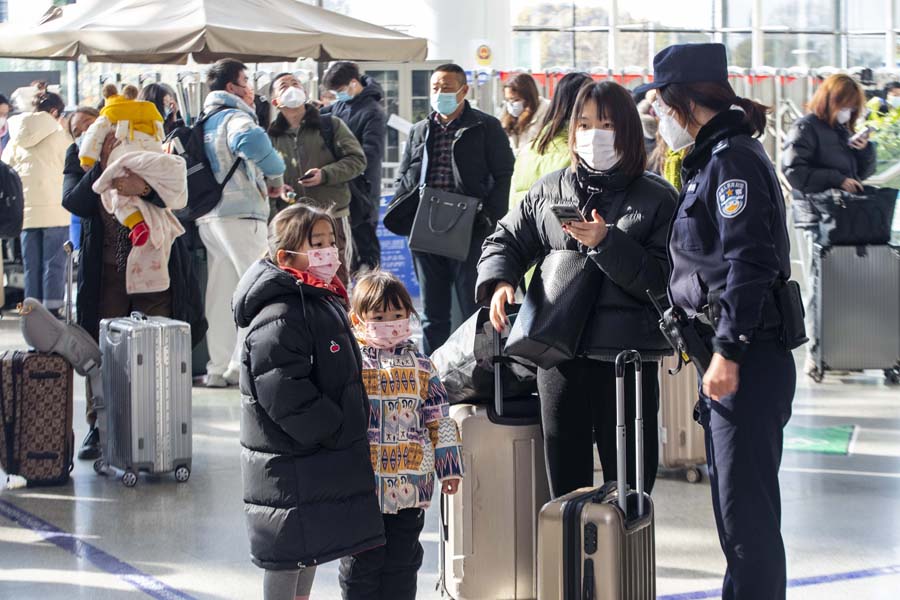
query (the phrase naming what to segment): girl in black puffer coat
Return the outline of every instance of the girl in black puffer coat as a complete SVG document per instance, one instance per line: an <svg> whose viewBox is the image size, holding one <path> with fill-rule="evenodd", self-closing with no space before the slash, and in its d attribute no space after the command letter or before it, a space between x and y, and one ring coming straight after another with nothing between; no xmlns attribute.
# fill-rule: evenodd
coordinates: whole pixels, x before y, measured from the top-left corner
<svg viewBox="0 0 900 600"><path fill-rule="evenodd" d="M361 377L361 356L346 313L346 292L335 276L338 264L333 221L326 213L298 204L283 210L270 224L269 257L254 264L243 277L233 300L237 326L249 329L243 349L241 378L242 406L241 433L244 501L253 562L266 570L264 584L266 600L303 598L309 596L315 565L383 545L385 541L367 440L368 402Z"/></svg>

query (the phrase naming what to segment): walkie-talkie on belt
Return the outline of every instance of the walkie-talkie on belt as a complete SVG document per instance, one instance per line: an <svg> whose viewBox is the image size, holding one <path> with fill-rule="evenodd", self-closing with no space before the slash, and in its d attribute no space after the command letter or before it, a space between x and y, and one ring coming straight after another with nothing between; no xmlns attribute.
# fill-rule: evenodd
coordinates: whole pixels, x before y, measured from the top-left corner
<svg viewBox="0 0 900 600"><path fill-rule="evenodd" d="M698 329L701 324L695 319L690 319L681 307L674 306L665 310L653 294L647 289L647 294L660 316L659 326L663 335L675 351L679 359L676 368L668 370L671 375L678 374L685 363L693 363L702 377L708 368L712 357L711 351Z"/></svg>

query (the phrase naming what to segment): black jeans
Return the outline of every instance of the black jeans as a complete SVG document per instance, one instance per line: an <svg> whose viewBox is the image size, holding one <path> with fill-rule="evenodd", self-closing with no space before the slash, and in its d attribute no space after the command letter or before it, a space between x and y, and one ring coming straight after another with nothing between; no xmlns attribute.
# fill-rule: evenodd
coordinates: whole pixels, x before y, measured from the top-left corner
<svg viewBox="0 0 900 600"><path fill-rule="evenodd" d="M714 512L721 545L728 564L723 584L722 600L783 600L786 595L786 557L781 531L781 504L778 474L783 451L783 429L791 415L796 382L796 370L792 355L778 341L753 341L740 364L738 392L717 402L701 396L699 422L705 428L707 456Z"/></svg>
<svg viewBox="0 0 900 600"><path fill-rule="evenodd" d="M395 514L383 514L386 541L385 545L356 555L343 558L340 565L339 576L343 600L415 600L417 588L417 573L422 564L424 551L418 539L424 526L424 509L404 509Z"/></svg>
<svg viewBox="0 0 900 600"><path fill-rule="evenodd" d="M537 381L541 404L546 461L552 496L556 498L577 489L593 485L593 456L591 450L595 440L605 481L615 481L617 474L616 445L616 394L614 363L585 359L575 359L550 370L539 369ZM645 492L652 492L658 466L658 413L659 401L658 362L644 362L642 366L643 395L644 453L645 463L644 474ZM635 408L634 367L630 364L625 373L628 483L633 487L635 483L635 443L634 430Z"/></svg>
<svg viewBox="0 0 900 600"><path fill-rule="evenodd" d="M452 299L451 294L455 293L464 320L470 317L477 309L475 298L475 286L477 278L477 264L481 255L481 248L484 238L476 233L473 238L469 254L466 261L459 261L436 255L417 252L412 253L418 280L421 288L423 309L422 322L424 339L423 348L425 354L429 355L445 343L451 334L451 321Z"/></svg>

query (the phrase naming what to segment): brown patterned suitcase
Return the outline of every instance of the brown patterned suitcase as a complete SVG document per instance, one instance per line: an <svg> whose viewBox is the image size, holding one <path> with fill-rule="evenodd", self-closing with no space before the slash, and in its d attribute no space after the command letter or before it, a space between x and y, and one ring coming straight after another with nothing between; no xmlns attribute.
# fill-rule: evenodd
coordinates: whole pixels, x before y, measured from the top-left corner
<svg viewBox="0 0 900 600"><path fill-rule="evenodd" d="M35 352L5 351L0 358L0 462L6 474L22 476L30 485L61 485L66 483L74 465L73 396L73 379L72 368L64 358L58 355Z"/></svg>

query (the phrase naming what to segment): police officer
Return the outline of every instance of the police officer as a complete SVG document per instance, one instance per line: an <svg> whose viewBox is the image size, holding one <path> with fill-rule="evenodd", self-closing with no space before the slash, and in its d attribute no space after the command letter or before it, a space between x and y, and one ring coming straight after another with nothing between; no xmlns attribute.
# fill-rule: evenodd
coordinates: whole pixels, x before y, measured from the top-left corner
<svg viewBox="0 0 900 600"><path fill-rule="evenodd" d="M778 474L783 448L783 429L790 416L796 381L795 365L784 332L775 290L784 287L790 273L789 242L782 195L772 163L755 137L764 132L767 108L735 94L728 81L725 46L718 44L687 44L667 47L654 58L654 81L644 88L659 90L654 108L660 118L659 132L673 151L695 145L683 164L683 188L669 237L669 254L672 267L669 290L671 303L708 326L707 342L713 354L703 378L697 417L705 431L713 505L720 541L728 563L723 585L722 600L782 600L786 593L786 560L780 528L781 508Z"/></svg>

